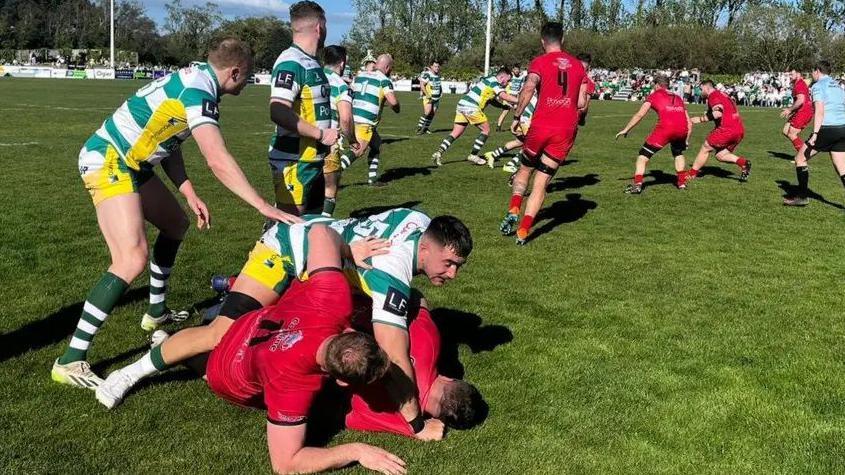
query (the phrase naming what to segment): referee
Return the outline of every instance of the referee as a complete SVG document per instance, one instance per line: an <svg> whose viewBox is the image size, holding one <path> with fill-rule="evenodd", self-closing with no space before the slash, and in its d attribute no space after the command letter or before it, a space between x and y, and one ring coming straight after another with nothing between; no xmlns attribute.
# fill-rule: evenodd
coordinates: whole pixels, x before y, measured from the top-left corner
<svg viewBox="0 0 845 475"><path fill-rule="evenodd" d="M786 206L806 206L809 201L807 197L808 191L809 171L807 163L810 158L820 152L829 152L836 170L845 187L845 92L837 81L830 77L831 66L829 62L822 60L817 63L812 73L815 82L811 89L815 110L813 132L795 158L796 172L798 183L798 189L795 196L786 197L783 202Z"/></svg>

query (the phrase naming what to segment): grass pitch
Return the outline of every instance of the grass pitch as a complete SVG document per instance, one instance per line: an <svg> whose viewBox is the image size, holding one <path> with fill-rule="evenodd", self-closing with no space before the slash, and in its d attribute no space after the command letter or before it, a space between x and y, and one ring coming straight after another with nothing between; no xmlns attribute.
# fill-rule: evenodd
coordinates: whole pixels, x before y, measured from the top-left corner
<svg viewBox="0 0 845 475"><path fill-rule="evenodd" d="M386 188L368 188L363 160L346 174L336 216L400 205L418 205L432 214L455 213L471 227L477 248L456 281L441 289L416 281L449 328L444 347L462 362L458 369L483 392L492 410L485 424L471 431L453 432L441 443L424 444L395 437L342 432L330 443L362 441L386 447L407 461L412 473L690 473L841 472L845 466L845 385L843 373L842 265L844 261L842 189L825 156L814 159L811 186L820 196L806 209L783 208L781 180L794 181L790 144L780 134L778 110L743 109L748 134L739 151L755 164L749 184L739 184L737 167L710 163L705 176L683 193L674 189L671 159L665 151L654 157L643 196L627 196L621 192L633 170L633 158L653 122L652 116L625 140L612 140L637 105L596 102L567 165L556 176L530 245L520 249L496 230L508 202L507 174L465 163L475 131L456 142L441 169L432 168L429 156L450 128L457 96L446 96L430 136L413 136L421 107L413 94L401 94L402 114L385 113L380 130L386 141L381 157ZM263 414L226 405L182 369L149 380L114 411L106 411L89 392L52 383L48 373L76 324L85 294L108 265L107 251L96 224L93 208L75 168L82 143L140 82L0 79L0 276L0 441L0 471L11 473L260 473L269 471ZM208 306L208 276L238 270L261 230L262 218L224 189L205 167L192 141L185 146L188 172L213 214L210 232L191 231L179 255L170 284L169 302L174 308ZM256 187L271 197L271 182L265 156L270 133L266 88L252 86L240 98L226 97L220 106L227 143ZM89 358L102 376L137 357L146 349L146 334L138 326L147 298L146 275L137 281L97 336ZM704 124L694 131L690 159L712 126ZM503 132L490 136L488 151L511 137Z"/></svg>

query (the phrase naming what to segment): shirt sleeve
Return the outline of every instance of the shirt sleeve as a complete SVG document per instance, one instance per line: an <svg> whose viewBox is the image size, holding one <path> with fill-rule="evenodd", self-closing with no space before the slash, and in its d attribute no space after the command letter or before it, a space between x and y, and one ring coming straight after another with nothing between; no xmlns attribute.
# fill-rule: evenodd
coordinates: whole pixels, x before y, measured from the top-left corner
<svg viewBox="0 0 845 475"><path fill-rule="evenodd" d="M528 74L533 73L542 77L541 65L540 58L536 58L529 64L528 69ZM527 74L526 77L527 79Z"/></svg>
<svg viewBox="0 0 845 475"><path fill-rule="evenodd" d="M283 61L274 67L271 80L271 98L284 100L293 102L299 97L302 86L305 81L305 75L304 68L298 63L291 61Z"/></svg>
<svg viewBox="0 0 845 475"><path fill-rule="evenodd" d="M824 92L824 87L818 83L813 85L811 90L812 96L812 101L818 101L822 102L826 100L826 96Z"/></svg>
<svg viewBox="0 0 845 475"><path fill-rule="evenodd" d="M312 402L320 386L318 381L317 390L306 389L301 387L291 387L291 382L278 376L271 380L264 388L264 401L267 408L267 420L274 425L293 426L307 423L307 416ZM309 382L313 384L309 375Z"/></svg>
<svg viewBox="0 0 845 475"><path fill-rule="evenodd" d="M211 124L219 127L219 109L217 99L210 93L201 89L189 88L182 94L181 99L185 109L188 127L192 130L201 125Z"/></svg>
<svg viewBox="0 0 845 475"><path fill-rule="evenodd" d="M411 269L407 268L407 264L399 255L388 254L386 255L373 257L373 269L363 271L363 280L369 290L372 301L372 322L390 325L403 329L408 329L407 321L410 292Z"/></svg>
<svg viewBox="0 0 845 475"><path fill-rule="evenodd" d="M394 91L394 86L391 80L387 79L382 82L382 87L385 93Z"/></svg>
<svg viewBox="0 0 845 475"><path fill-rule="evenodd" d="M344 83L337 88L339 92L338 99L339 102L345 102L352 103L352 99L351 92L349 86Z"/></svg>

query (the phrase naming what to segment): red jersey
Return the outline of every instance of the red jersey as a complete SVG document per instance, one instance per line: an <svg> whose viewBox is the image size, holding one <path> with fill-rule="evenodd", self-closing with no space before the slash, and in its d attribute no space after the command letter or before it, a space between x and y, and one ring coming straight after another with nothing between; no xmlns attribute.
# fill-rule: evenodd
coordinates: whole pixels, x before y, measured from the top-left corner
<svg viewBox="0 0 845 475"><path fill-rule="evenodd" d="M285 425L295 425L305 422L312 400L321 387L325 375L316 360L317 349L327 338L341 333L349 326L352 307L350 288L343 274L339 272L327 271L318 273L305 282L296 281L285 293L277 304L251 312L239 318L226 333L209 358L207 373L208 384L217 395L237 405L267 409L267 417L270 422Z"/></svg>
<svg viewBox="0 0 845 475"><path fill-rule="evenodd" d="M654 130L661 129L675 131L682 131L686 132L688 130L687 113L683 99L677 95L664 89L657 89L648 96L645 101L649 103L651 107L658 115L658 120Z"/></svg>
<svg viewBox="0 0 845 475"><path fill-rule="evenodd" d="M387 432L410 437L414 435L412 430L382 384L378 383L359 389L352 397L350 410L346 417L346 427L353 430L377 432ZM409 326L410 354L414 369L420 405L423 409L427 402L432 384L438 376L436 365L440 351L441 341L439 332L427 309L421 309Z"/></svg>
<svg viewBox="0 0 845 475"><path fill-rule="evenodd" d="M805 95L805 102L795 113L795 115L812 114L814 110L812 96L809 88L803 78L800 78L794 82L792 89L792 97L795 102L798 98L798 95Z"/></svg>
<svg viewBox="0 0 845 475"><path fill-rule="evenodd" d="M727 95L720 91L715 90L707 97L707 104L710 111L714 111L717 107L721 108L722 114L722 118L715 120L716 128L730 129L735 130L744 130L744 126L736 105Z"/></svg>
<svg viewBox="0 0 845 475"><path fill-rule="evenodd" d="M589 75L585 75L585 79L584 82L587 86L586 91L588 95L592 96L596 91L596 83L591 79Z"/></svg>
<svg viewBox="0 0 845 475"><path fill-rule="evenodd" d="M585 82L586 73L583 66L579 60L565 51L544 54L535 58L529 65L528 72L539 76L538 99L535 111L532 117L532 127L571 130L576 129L579 121L578 106L581 85Z"/></svg>

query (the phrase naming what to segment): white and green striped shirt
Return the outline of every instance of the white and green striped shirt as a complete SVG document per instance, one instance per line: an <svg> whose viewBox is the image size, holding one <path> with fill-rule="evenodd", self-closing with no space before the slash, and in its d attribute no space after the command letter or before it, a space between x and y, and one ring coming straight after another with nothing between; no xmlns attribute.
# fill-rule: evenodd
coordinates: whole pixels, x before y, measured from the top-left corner
<svg viewBox="0 0 845 475"><path fill-rule="evenodd" d="M470 112L484 109L488 101L499 95L504 89L499 83L496 76L490 76L481 79L471 87L469 91L463 96L458 103L457 108L460 111Z"/></svg>
<svg viewBox="0 0 845 475"><path fill-rule="evenodd" d="M522 115L520 117L520 122L526 123L530 123L532 117L536 107L537 101L537 94L535 93L523 111Z"/></svg>
<svg viewBox="0 0 845 475"><path fill-rule="evenodd" d="M510 94L514 95L518 95L522 88L527 77L527 73L523 71L520 76L513 76L509 83L507 88Z"/></svg>
<svg viewBox="0 0 845 475"><path fill-rule="evenodd" d="M332 128L339 128L339 121L338 102L347 102L351 104L352 100L349 87L342 77L332 70L326 67L324 71L331 87L331 98L330 100L332 116Z"/></svg>
<svg viewBox="0 0 845 475"><path fill-rule="evenodd" d="M442 95L442 91L441 76L438 75L429 70L424 70L420 77L421 87L425 93L430 93L430 97L432 101L438 101Z"/></svg>
<svg viewBox="0 0 845 475"><path fill-rule="evenodd" d="M357 124L377 125L379 122L383 105L385 101L386 94L394 90L392 81L381 71L377 70L370 72L360 72L352 84L353 100L353 112L354 122Z"/></svg>
<svg viewBox="0 0 845 475"><path fill-rule="evenodd" d="M218 79L207 62L195 64L151 82L139 90L122 104L113 115L106 119L95 135L113 145L122 160L130 169L139 170L142 163L155 165L179 148L180 144L191 136L191 131L200 126L208 124L218 126L219 114L218 104L220 100Z"/></svg>

